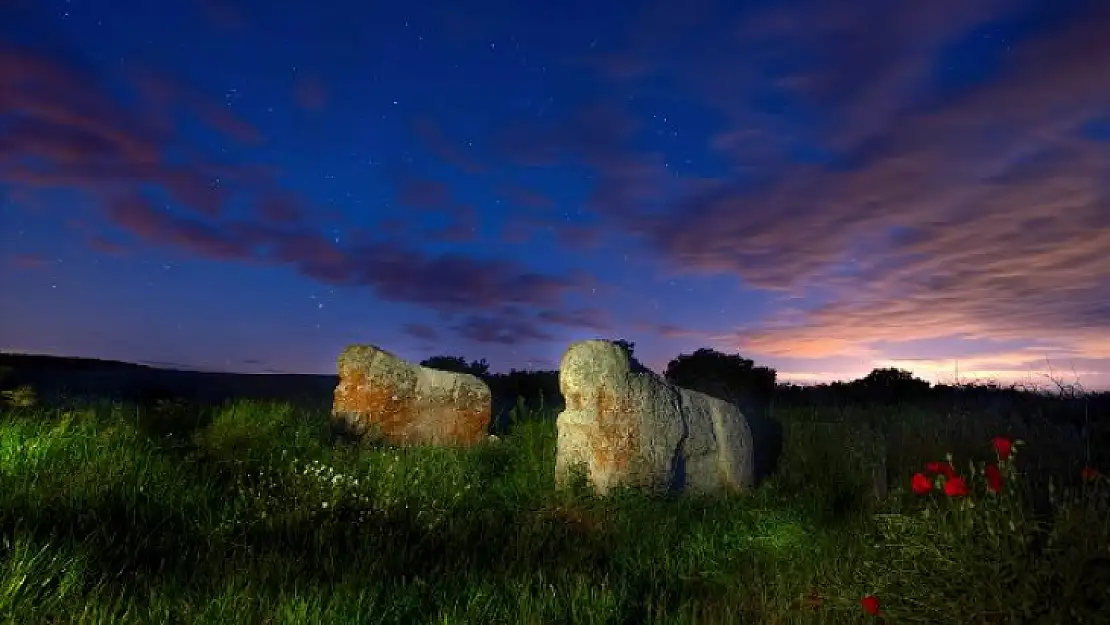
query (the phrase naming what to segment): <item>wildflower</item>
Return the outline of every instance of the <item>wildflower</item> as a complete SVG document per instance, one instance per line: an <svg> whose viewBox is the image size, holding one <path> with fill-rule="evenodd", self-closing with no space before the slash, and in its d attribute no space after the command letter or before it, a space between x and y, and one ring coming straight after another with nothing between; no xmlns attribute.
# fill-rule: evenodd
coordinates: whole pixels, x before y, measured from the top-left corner
<svg viewBox="0 0 1110 625"><path fill-rule="evenodd" d="M937 461L926 462L926 471L935 474L940 474L950 479L956 477L955 471L949 463Z"/></svg>
<svg viewBox="0 0 1110 625"><path fill-rule="evenodd" d="M995 493L1000 493L1002 489L1002 476L998 467L992 464L987 466L985 470L985 476L989 490Z"/></svg>
<svg viewBox="0 0 1110 625"><path fill-rule="evenodd" d="M931 491L933 486L931 479L923 473L918 472L913 475L911 482L911 487L914 493L920 495L924 495Z"/></svg>
<svg viewBox="0 0 1110 625"><path fill-rule="evenodd" d="M952 497L959 497L968 495L969 492L965 481L962 477L954 476L945 481L944 487L944 491L947 496Z"/></svg>
<svg viewBox="0 0 1110 625"><path fill-rule="evenodd" d="M868 614L876 617L880 611L879 601L877 597L873 595L867 595L860 599L860 604L863 610Z"/></svg>
<svg viewBox="0 0 1110 625"><path fill-rule="evenodd" d="M1012 453L1013 444L1010 439L1001 436L997 436L992 439L992 444L1000 460L1005 461L1009 459Z"/></svg>
<svg viewBox="0 0 1110 625"><path fill-rule="evenodd" d="M1081 471L1081 476L1083 480L1087 482L1091 482L1095 480L1099 476L1099 472L1092 467L1086 466Z"/></svg>

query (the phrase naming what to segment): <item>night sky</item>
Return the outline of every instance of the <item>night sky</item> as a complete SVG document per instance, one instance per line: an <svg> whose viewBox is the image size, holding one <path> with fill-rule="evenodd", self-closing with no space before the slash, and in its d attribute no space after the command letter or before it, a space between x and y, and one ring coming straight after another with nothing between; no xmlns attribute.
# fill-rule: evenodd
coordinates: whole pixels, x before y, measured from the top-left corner
<svg viewBox="0 0 1110 625"><path fill-rule="evenodd" d="M1034 379L1047 370L1091 388L1110 388L1110 2L1058 0L491 1L219 0L1 0L0 19L0 348L222 371L333 373L337 354L352 342L371 342L414 360L442 353L489 360L492 370L553 368L571 340L600 337L633 339L638 357L658 371L677 354L708 346L776 367L785 381L851 379L878 367L900 366L925 379Z"/></svg>

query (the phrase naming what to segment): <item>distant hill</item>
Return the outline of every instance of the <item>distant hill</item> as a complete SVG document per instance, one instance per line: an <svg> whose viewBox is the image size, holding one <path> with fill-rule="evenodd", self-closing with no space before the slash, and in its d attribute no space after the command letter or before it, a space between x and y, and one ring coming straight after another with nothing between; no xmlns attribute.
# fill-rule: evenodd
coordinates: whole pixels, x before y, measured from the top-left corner
<svg viewBox="0 0 1110 625"><path fill-rule="evenodd" d="M150 366L141 364L81 357L70 357L36 354L6 353L0 351L0 368L9 367L14 370L48 369L52 371L135 370L151 370Z"/></svg>
<svg viewBox="0 0 1110 625"><path fill-rule="evenodd" d="M175 370L134 363L87 358L31 354L0 353L0 370L8 370L0 380L0 386L5 388L26 384L33 386L41 398L48 399L62 395L104 397L132 401L177 397L193 401L218 402L231 398L267 399L329 403L338 378L334 375L288 374L247 374Z"/></svg>

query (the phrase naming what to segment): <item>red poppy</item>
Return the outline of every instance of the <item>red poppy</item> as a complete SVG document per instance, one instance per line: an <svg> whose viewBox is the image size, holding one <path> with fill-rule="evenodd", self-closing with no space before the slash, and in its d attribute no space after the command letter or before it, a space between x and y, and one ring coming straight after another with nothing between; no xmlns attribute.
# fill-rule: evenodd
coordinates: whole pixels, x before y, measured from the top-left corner
<svg viewBox="0 0 1110 625"><path fill-rule="evenodd" d="M1082 469L1081 474L1083 480L1088 482L1093 481L1099 476L1099 472L1092 467L1087 466Z"/></svg>
<svg viewBox="0 0 1110 625"><path fill-rule="evenodd" d="M997 453L1000 460L1005 461L1009 459L1012 453L1012 449L1013 445L1011 440L1007 438L999 436L995 436L992 440L993 447Z"/></svg>
<svg viewBox="0 0 1110 625"><path fill-rule="evenodd" d="M989 490L996 493L1000 493L1002 489L1002 476L998 467L992 464L987 466L985 470L985 476Z"/></svg>
<svg viewBox="0 0 1110 625"><path fill-rule="evenodd" d="M860 604L863 610L868 614L876 617L880 611L879 601L877 597L873 595L867 595L860 599Z"/></svg>
<svg viewBox="0 0 1110 625"><path fill-rule="evenodd" d="M950 497L955 497L966 496L969 492L965 481L962 477L954 476L945 481L944 488L945 494Z"/></svg>
<svg viewBox="0 0 1110 625"><path fill-rule="evenodd" d="M930 461L932 462L927 462L925 466L927 471L931 473L945 475L948 479L955 477L955 472L949 463L937 461Z"/></svg>
<svg viewBox="0 0 1110 625"><path fill-rule="evenodd" d="M923 473L918 472L913 475L911 482L911 488L915 494L922 495L929 493L933 489L933 484L931 479Z"/></svg>

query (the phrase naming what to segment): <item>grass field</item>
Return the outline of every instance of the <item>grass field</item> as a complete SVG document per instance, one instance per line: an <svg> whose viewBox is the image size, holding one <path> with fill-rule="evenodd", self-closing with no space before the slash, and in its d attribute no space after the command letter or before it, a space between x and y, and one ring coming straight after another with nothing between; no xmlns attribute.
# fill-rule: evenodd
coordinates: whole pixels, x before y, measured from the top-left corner
<svg viewBox="0 0 1110 625"><path fill-rule="evenodd" d="M627 491L599 500L581 486L561 492L553 488L555 426L552 414L520 414L508 436L470 450L331 445L325 414L271 403L238 402L203 410L169 404L149 408L104 404L66 408L11 408L0 419L0 622L24 625L43 623L352 623L443 624L654 623L1110 623L1110 483L1081 470L1092 462L1087 442L1073 431L1043 423L909 410L856 413L778 410L786 438L778 472L757 490L727 499L659 498ZM964 498L910 492L911 475L950 452L971 490ZM989 493L981 471L997 459L990 441L996 434L1027 442L1003 468L1002 493ZM860 601L868 594L877 598L881 616L868 615Z"/></svg>

